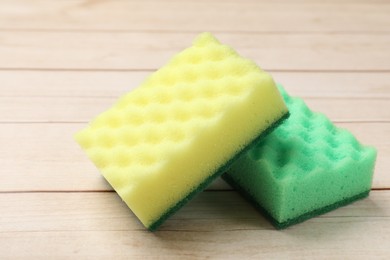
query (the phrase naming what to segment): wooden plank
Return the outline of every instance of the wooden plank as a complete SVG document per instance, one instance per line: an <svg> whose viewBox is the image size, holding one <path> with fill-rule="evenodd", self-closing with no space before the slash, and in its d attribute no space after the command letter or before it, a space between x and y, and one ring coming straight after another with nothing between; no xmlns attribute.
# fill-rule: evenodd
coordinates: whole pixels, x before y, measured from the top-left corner
<svg viewBox="0 0 390 260"><path fill-rule="evenodd" d="M90 191L99 190L112 190L109 185L73 139L74 133L85 126L81 124L3 124L0 128L0 162L2 170L0 176L0 191L38 191L73 190L77 191L86 190ZM220 179L209 187L209 189L226 189L230 187Z"/></svg>
<svg viewBox="0 0 390 260"><path fill-rule="evenodd" d="M196 258L273 258L278 259L283 258L296 259L321 257L325 259L337 257L341 259L362 259L375 258L386 259L390 254L390 249L387 242L390 241L390 191L373 191L369 198L365 199L281 231L276 230L257 212L235 192L203 192L173 216L155 233L147 232L115 193L40 193L0 194L0 206L3 210L0 216L0 238L2 242L0 258L67 258L71 257L82 258L163 258L171 259Z"/></svg>
<svg viewBox="0 0 390 260"><path fill-rule="evenodd" d="M44 0L3 0L0 5L0 145L0 259L29 258L103 258L107 259L160 258L175 259L222 258L311 259L321 257L325 259L387 259L390 254L390 176L390 138L390 51L390 4L388 0L344 0L278 0L274 1L256 0L143 1L77 0L56 1ZM273 73L277 81L283 83L291 94L305 97L312 108L327 113L340 126L351 130L362 142L376 146L379 151L372 192L369 198L282 231L277 231L241 197L221 182L213 184L212 188L226 191L203 192L171 218L155 233L147 232L106 182L72 139L73 133L82 128L91 117L107 108L118 96L139 84L146 74L164 64L171 55L189 45L194 35L203 30L212 31L219 38Z"/></svg>
<svg viewBox="0 0 390 260"><path fill-rule="evenodd" d="M117 98L93 97L0 97L0 123L5 122L87 122L113 105ZM315 111L320 111L326 115L335 122L346 121L352 122L356 121L373 122L382 121L386 122L390 121L390 98L384 98L371 99L361 98L353 99L349 98L304 98L308 105Z"/></svg>
<svg viewBox="0 0 390 260"><path fill-rule="evenodd" d="M0 97L112 97L118 97L138 85L152 72L148 71L40 71L0 70L0 76L2 83L0 86ZM290 94L302 97L323 97L366 98L390 98L390 73L386 72L345 73L333 72L290 72L270 71L276 81L283 84Z"/></svg>
<svg viewBox="0 0 390 260"><path fill-rule="evenodd" d="M130 69L134 70L159 68L175 53L189 46L196 33L167 33L155 32L151 33L129 32L118 33L100 32L91 33L77 32L18 31L2 31L0 42L0 69L105 69L114 70ZM217 33L216 36L223 42L232 46L244 56L254 60L266 70L302 70L311 71L316 70L337 71L341 70L354 71L381 71L386 72L390 70L390 53L387 48L390 44L390 34L335 34L331 36L324 34L241 34L230 33Z"/></svg>
<svg viewBox="0 0 390 260"><path fill-rule="evenodd" d="M336 99L318 98L306 98L305 101L308 105L313 111L317 111L323 113L329 117L332 121L337 122L350 122L359 121L370 122L383 121L388 122L390 118L390 99L367 99L363 98L359 99L343 98Z"/></svg>
<svg viewBox="0 0 390 260"><path fill-rule="evenodd" d="M85 126L85 124L0 124L0 162L1 166L0 183L0 191L78 191L111 190L98 171L88 159L72 138L73 134ZM340 127L349 129L362 143L375 146L378 150L378 155L373 184L373 188L390 188L390 160L390 142L388 136L390 136L390 123L338 123ZM220 181L213 184L209 189L230 189L224 182Z"/></svg>
<svg viewBox="0 0 390 260"><path fill-rule="evenodd" d="M99 113L111 106L119 96L137 86L150 72L104 72L86 71L82 72L64 71L0 71L2 81L0 97L0 121L15 122L26 121L30 122L43 121L70 121L86 122ZM288 91L292 94L303 97L314 110L323 112L336 121L385 121L390 119L389 99L390 95L390 73L303 73L277 72L273 74L277 82L282 82Z"/></svg>
<svg viewBox="0 0 390 260"><path fill-rule="evenodd" d="M304 98L311 97L316 97L329 98L333 97L354 98L386 98L390 97L390 73L337 73L314 73L284 72L271 72L276 82L281 82L288 92L292 95Z"/></svg>
<svg viewBox="0 0 390 260"><path fill-rule="evenodd" d="M378 1L374 4L366 1L312 1L308 0L298 1L231 1L212 0L208 1L111 1L107 0L99 1L88 1L76 0L60 1L40 0L32 2L27 0L4 0L0 12L0 24L2 29L81 30L104 30L121 31L125 30L170 31L201 31L206 30L217 31L286 33L293 32L388 32L390 25L388 15L390 8L388 1Z"/></svg>

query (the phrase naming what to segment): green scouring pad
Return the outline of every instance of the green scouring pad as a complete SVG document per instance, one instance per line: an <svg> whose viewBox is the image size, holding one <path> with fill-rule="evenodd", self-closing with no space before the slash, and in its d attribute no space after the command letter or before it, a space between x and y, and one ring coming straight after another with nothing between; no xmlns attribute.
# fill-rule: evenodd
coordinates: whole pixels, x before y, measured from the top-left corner
<svg viewBox="0 0 390 260"><path fill-rule="evenodd" d="M229 183L236 188L267 216L277 228L284 228L347 204L361 198L368 196L371 186L376 155L376 148L361 145L350 132L336 127L322 114L312 112L301 99L290 97L282 87L278 86L286 103L291 115L287 120L238 160L234 164L223 177Z"/></svg>

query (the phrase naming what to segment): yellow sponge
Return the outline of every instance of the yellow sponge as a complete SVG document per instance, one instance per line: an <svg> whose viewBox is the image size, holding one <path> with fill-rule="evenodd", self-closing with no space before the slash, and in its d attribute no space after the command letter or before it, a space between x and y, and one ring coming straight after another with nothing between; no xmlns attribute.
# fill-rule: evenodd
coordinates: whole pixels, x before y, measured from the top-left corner
<svg viewBox="0 0 390 260"><path fill-rule="evenodd" d="M168 217L211 181L222 173L235 157L263 133L288 115L288 111L271 77L260 69L252 62L239 56L234 50L220 43L207 32L199 36L191 47L174 56L170 62L149 77L143 84L117 101L110 109L96 117L87 128L76 134L76 139L107 180L145 226L151 230L154 230Z"/></svg>

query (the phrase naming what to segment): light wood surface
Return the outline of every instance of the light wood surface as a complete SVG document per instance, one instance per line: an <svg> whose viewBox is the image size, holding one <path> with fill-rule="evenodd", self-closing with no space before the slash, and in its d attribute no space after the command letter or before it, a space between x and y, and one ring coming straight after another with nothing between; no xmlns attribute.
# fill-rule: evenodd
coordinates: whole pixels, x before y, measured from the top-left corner
<svg viewBox="0 0 390 260"><path fill-rule="evenodd" d="M252 0L145 1L73 0L5 0L0 3L0 259L30 258L47 259L81 258L134 259L260 258L386 259L390 256L390 1L349 0L345 1L295 0L262 1ZM171 218L155 233L148 233L119 198L72 139L72 135L97 114L105 110L122 94L137 86L146 76L166 62L171 55L188 46L197 33L208 30L243 55L254 60L267 71L293 95L303 97L313 110L325 113L339 126L350 130L362 143L374 146L379 150L371 197L278 232L255 210L223 181L218 180Z"/></svg>
<svg viewBox="0 0 390 260"><path fill-rule="evenodd" d="M282 231L275 230L266 220L235 192L220 191L202 193L171 218L160 231L154 233L146 232L129 210L114 193L32 193L4 194L0 198L0 205L7 210L1 215L2 227L2 257L20 257L55 258L59 256L73 257L122 258L173 258L177 259L198 258L272 258L315 258L370 259L374 256L378 258L387 259L389 251L388 244L390 213L390 191L373 191L369 198Z"/></svg>

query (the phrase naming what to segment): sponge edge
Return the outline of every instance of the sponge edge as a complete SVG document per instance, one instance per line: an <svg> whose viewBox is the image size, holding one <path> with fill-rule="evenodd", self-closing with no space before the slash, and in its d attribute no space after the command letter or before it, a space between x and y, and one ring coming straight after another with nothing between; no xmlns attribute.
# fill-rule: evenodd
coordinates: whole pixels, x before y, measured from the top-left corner
<svg viewBox="0 0 390 260"><path fill-rule="evenodd" d="M205 189L211 182L224 173L229 169L234 162L249 150L253 147L267 135L280 125L282 122L288 118L290 114L286 113L263 132L242 150L240 151L218 169L214 174L210 176L201 183L185 197L175 205L167 210L159 219L149 226L149 231L154 231L171 215L179 209L189 201L199 192Z"/></svg>
<svg viewBox="0 0 390 260"><path fill-rule="evenodd" d="M202 34L195 40L194 45L178 54L166 65L154 73L133 91L123 96L110 109L96 117L87 128L77 134L76 139L107 180L145 226L154 231L163 221L226 169L234 157L242 151L260 135L287 115L288 111L271 77L260 69L252 62L241 57L229 47L221 44L209 34Z"/></svg>
<svg viewBox="0 0 390 260"><path fill-rule="evenodd" d="M375 148L361 145L352 134L345 130L335 127L326 117L321 114L310 111L301 99L290 97L283 88L279 86L281 92L292 116L247 153L234 163L230 170L222 177L229 183L237 189L267 216L277 228L284 228L339 207L368 196L371 186L376 156Z"/></svg>

